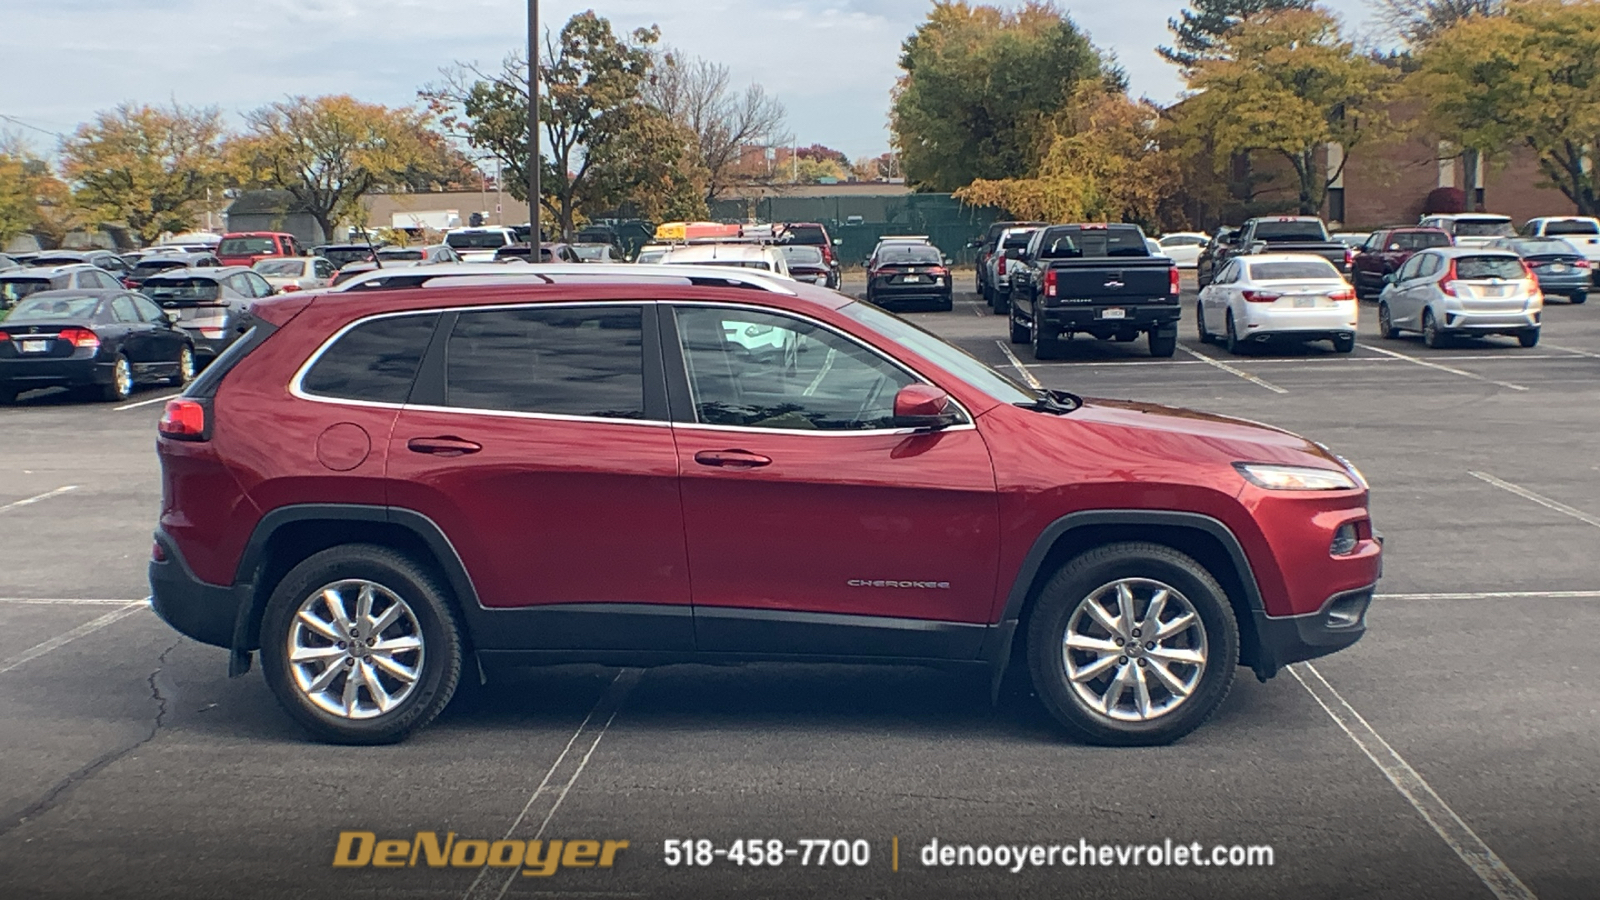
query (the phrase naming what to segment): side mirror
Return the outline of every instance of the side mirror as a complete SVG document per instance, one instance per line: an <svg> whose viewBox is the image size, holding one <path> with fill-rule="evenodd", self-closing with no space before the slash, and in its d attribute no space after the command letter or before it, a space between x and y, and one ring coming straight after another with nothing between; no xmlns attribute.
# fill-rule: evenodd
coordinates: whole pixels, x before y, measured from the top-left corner
<svg viewBox="0 0 1600 900"><path fill-rule="evenodd" d="M907 427L923 429L940 429L956 424L959 420L959 415L952 407L949 396L942 390L926 384L910 384L899 390L895 397L893 409L894 424L898 427Z"/></svg>
<svg viewBox="0 0 1600 900"><path fill-rule="evenodd" d="M945 266L949 266L953 264L952 258L948 256L941 256L942 262Z"/></svg>
<svg viewBox="0 0 1600 900"><path fill-rule="evenodd" d="M1383 284L1390 285L1397 283L1397 277L1396 273L1386 273L1382 278Z"/></svg>
<svg viewBox="0 0 1600 900"><path fill-rule="evenodd" d="M163 311L163 319L170 325L177 325L180 320L179 313L168 310L170 311Z"/></svg>
<svg viewBox="0 0 1600 900"><path fill-rule="evenodd" d="M832 246L839 247L843 245L843 240L838 238L832 239Z"/></svg>

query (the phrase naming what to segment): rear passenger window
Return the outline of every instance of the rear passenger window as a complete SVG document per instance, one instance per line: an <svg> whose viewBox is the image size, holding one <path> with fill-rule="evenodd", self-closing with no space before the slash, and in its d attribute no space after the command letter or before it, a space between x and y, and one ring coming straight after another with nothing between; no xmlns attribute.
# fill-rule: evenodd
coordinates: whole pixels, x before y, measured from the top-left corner
<svg viewBox="0 0 1600 900"><path fill-rule="evenodd" d="M358 325L343 335L322 354L302 379L301 389L310 394L348 400L394 403L405 403L438 320L438 313L381 318Z"/></svg>
<svg viewBox="0 0 1600 900"><path fill-rule="evenodd" d="M634 306L505 309L462 312L447 343L446 405L462 408L627 419L644 419L644 397L642 308Z"/></svg>

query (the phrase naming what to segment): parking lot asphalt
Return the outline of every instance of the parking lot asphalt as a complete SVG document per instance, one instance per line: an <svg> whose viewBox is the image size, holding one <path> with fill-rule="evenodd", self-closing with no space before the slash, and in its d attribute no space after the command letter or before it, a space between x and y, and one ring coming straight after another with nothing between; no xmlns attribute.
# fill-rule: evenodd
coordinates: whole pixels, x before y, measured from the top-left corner
<svg viewBox="0 0 1600 900"><path fill-rule="evenodd" d="M1365 638L1352 649L1260 683L1242 669L1230 698L1207 725L1174 747L1124 751L1068 743L1021 691L991 707L986 684L966 673L902 667L678 666L639 671L576 666L533 670L467 692L434 725L398 747L350 748L311 744L279 710L257 672L230 681L224 652L180 638L139 602L160 489L152 436L165 389L114 407L34 394L0 415L0 876L0 897L972 897L1593 898L1600 873L1600 660L1588 640L1600 627L1600 466L1600 307L1550 304L1538 348L1495 337L1442 350L1378 338L1369 303L1355 354L1337 356L1327 344L1235 357L1197 341L1188 309L1175 358L1151 360L1143 343L1071 342L1064 360L1035 365L1005 342L1004 320L961 292L954 311L906 315L1013 375L1079 394L1170 403L1271 423L1326 443L1360 467L1373 486L1373 518L1386 537L1386 570ZM628 839L614 867L527 878L509 870L331 868L340 830L405 839L422 830L473 838ZM1106 843L1271 844L1276 865L1256 868L924 868L919 853L929 843ZM666 867L664 840L865 839L873 855L867 867Z"/></svg>

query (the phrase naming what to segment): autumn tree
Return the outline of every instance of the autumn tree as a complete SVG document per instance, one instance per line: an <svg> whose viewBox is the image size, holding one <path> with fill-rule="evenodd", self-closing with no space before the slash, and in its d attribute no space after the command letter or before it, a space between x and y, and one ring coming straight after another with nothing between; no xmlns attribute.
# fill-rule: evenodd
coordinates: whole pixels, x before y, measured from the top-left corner
<svg viewBox="0 0 1600 900"><path fill-rule="evenodd" d="M228 155L243 184L287 191L331 240L336 224L347 219L359 222L366 218L360 199L373 191L402 184L413 167L427 164L426 116L415 111L365 103L343 94L320 97L294 97L253 110L244 117L249 126L243 136L229 143Z"/></svg>
<svg viewBox="0 0 1600 900"><path fill-rule="evenodd" d="M640 209L672 210L693 217L704 213L705 172L698 162L693 132L641 99L653 64L652 48L659 38L658 29L638 29L628 36L615 35L609 22L590 11L572 16L547 46L540 63L541 207L550 213L560 234L571 237L579 220L626 203ZM446 71L444 83L426 88L421 92L447 128L500 160L507 187L518 200L526 201L529 163L527 61L513 53L493 75L464 64ZM693 203L685 199L694 191L701 194Z"/></svg>
<svg viewBox="0 0 1600 900"><path fill-rule="evenodd" d="M1600 4L1528 0L1509 5L1502 17L1469 17L1450 27L1422 53L1414 84L1430 109L1429 119L1442 137L1460 146L1486 148L1492 157L1518 147L1530 150L1547 182L1568 197L1583 215L1600 215L1600 193L1593 156L1600 144L1600 19Z"/></svg>
<svg viewBox="0 0 1600 900"><path fill-rule="evenodd" d="M734 89L727 66L671 50L656 54L642 93L644 101L693 133L699 166L704 170L706 204L717 201L738 180L735 173L744 149L782 133L785 117L785 108L760 85L752 83L741 90Z"/></svg>
<svg viewBox="0 0 1600 900"><path fill-rule="evenodd" d="M1290 9L1311 9L1314 0L1193 0L1191 6L1180 11L1178 18L1168 20L1168 28L1174 36L1173 45L1157 47L1157 52L1169 62L1189 70L1203 60L1216 58L1224 36L1247 19ZM1379 2L1407 3L1414 2L1440 2L1440 0L1379 0ZM1441 0L1448 3L1456 0Z"/></svg>
<svg viewBox="0 0 1600 900"><path fill-rule="evenodd" d="M1157 220L1164 187L1172 183L1174 162L1169 154L1163 154L1154 139L1161 111L1147 102L1131 100L1123 93L1095 84L1081 86L1067 107L1050 122L1048 147L1036 172L1022 179L978 180L956 192L956 198L971 205L997 207L1016 217L1049 221L1124 221L1152 225Z"/></svg>
<svg viewBox="0 0 1600 900"><path fill-rule="evenodd" d="M1387 131L1386 106L1392 92L1394 71L1359 53L1341 37L1335 18L1319 10L1291 10L1249 19L1220 38L1214 58L1200 60L1190 72L1187 85L1196 94L1182 105L1184 126L1210 135L1219 171L1239 154L1268 153L1286 161L1295 175L1299 213L1311 216L1320 212L1329 185L1342 175L1343 161L1329 167L1322 162L1328 144L1341 145L1345 161L1353 150Z"/></svg>
<svg viewBox="0 0 1600 900"><path fill-rule="evenodd" d="M1042 139L1052 118L1065 107L1079 85L1117 76L1080 30L1052 3L1030 2L1013 11L952 0L938 0L926 19L902 45L901 75L892 96L891 128L906 180L928 190L953 190L980 178L989 180L1028 177L1047 148Z"/></svg>
<svg viewBox="0 0 1600 900"><path fill-rule="evenodd" d="M147 243L165 232L189 230L209 191L222 187L224 178L222 148L225 132L220 111L216 108L162 107L126 104L98 114L63 142L61 149L63 175L73 187L75 200L93 222L125 225Z"/></svg>

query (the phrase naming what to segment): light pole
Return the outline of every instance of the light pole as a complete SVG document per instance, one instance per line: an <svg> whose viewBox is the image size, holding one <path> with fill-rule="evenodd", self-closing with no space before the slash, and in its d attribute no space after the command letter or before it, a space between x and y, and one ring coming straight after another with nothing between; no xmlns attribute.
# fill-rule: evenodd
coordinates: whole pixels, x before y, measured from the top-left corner
<svg viewBox="0 0 1600 900"><path fill-rule="evenodd" d="M528 188L530 231L529 241L534 261L538 260L538 248L542 240L540 225L540 158L538 90L539 50L538 0L528 0L528 58L529 62L528 85L529 100L528 115L529 154L528 161Z"/></svg>

